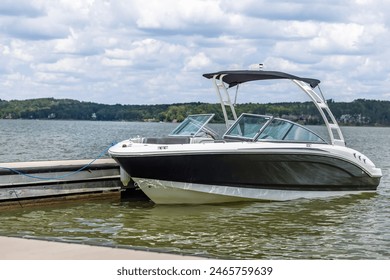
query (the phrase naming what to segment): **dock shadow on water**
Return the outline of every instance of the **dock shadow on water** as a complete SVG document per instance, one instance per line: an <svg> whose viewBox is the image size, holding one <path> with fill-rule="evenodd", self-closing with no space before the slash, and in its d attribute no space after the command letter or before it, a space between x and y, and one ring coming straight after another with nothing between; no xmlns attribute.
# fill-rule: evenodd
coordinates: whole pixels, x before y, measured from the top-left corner
<svg viewBox="0 0 390 280"><path fill-rule="evenodd" d="M226 259L388 259L390 255L390 238L388 217L390 213L388 208L389 196L366 194L329 199L309 200L300 200L284 202L265 202L235 203L208 205L155 205L150 202L91 202L51 207L46 207L14 210L0 213L0 235L19 236L107 246L133 247Z"/></svg>

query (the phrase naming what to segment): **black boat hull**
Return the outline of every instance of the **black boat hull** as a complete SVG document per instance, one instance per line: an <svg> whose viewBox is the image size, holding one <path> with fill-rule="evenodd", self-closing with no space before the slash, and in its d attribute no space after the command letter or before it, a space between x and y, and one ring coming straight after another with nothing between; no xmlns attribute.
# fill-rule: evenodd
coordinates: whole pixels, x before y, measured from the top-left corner
<svg viewBox="0 0 390 280"><path fill-rule="evenodd" d="M207 154L184 154L114 157L126 172L144 189L158 188L163 189L169 185L173 188L191 189L191 191L216 192L216 187L224 187L224 195L231 196L230 191L226 192L226 188L234 188L236 193L246 189L251 191L260 190L291 192L297 197L297 192L311 193L320 192L322 197L324 192L343 192L348 193L375 192L381 177L371 177L357 165L339 158L331 157L326 154L278 153L238 153L230 154L224 153L218 154L211 153ZM274 199L277 200L288 200L284 194L285 199ZM244 199L252 199L244 195ZM273 199L265 196L266 200ZM262 199L260 196L254 199Z"/></svg>

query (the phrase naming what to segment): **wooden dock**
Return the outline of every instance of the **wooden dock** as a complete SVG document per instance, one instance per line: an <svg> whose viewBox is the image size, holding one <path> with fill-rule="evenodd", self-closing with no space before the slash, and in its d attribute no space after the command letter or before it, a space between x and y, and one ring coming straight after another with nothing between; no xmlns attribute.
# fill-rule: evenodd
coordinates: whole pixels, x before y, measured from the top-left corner
<svg viewBox="0 0 390 280"><path fill-rule="evenodd" d="M21 162L7 163L0 163L0 207L8 207L40 203L44 202L47 203L65 199L96 198L110 196L116 196L120 197L120 193L123 186L120 180L120 169L118 164L112 159L99 159L95 160L74 160L52 161Z"/></svg>

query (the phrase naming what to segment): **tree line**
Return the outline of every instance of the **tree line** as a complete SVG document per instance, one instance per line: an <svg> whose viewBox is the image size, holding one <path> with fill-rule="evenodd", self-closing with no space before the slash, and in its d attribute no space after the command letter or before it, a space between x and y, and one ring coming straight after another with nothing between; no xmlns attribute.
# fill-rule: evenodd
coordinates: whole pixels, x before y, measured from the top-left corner
<svg viewBox="0 0 390 280"><path fill-rule="evenodd" d="M0 119L47 119L70 120L90 120L113 121L160 121L164 122L181 121L189 114L215 113L214 122L223 122L223 117L220 104L204 103L198 102L188 103L146 105L123 105L119 104L111 105L89 102L85 102L69 99L39 98L37 99L0 101ZM328 100L328 104L333 113L340 123L346 125L365 125L390 126L390 101L358 99L351 102L335 102L332 100ZM295 102L291 103L272 103L264 104L252 103L236 104L236 110L238 114L244 112L258 114L272 115L310 124L317 124L321 123L321 119L313 103L311 102Z"/></svg>

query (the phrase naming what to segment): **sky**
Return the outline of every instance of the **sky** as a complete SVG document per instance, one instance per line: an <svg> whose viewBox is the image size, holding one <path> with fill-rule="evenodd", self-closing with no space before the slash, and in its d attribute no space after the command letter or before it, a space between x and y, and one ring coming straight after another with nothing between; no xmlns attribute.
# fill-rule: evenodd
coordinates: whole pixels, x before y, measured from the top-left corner
<svg viewBox="0 0 390 280"><path fill-rule="evenodd" d="M201 74L224 70L253 69L255 64L264 63L264 70L281 71L299 76L321 79L321 89L326 98L341 102L349 102L359 98L390 101L390 1L382 0L202 0L0 0L0 100L21 100L46 97L65 98L108 104L167 104L187 102L207 102L214 103L218 101L210 80L205 79ZM276 84L265 83L263 93L258 93L260 84L244 85L238 103L255 102L262 103L292 101L298 93L289 94L290 86L283 82Z"/></svg>

